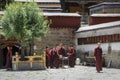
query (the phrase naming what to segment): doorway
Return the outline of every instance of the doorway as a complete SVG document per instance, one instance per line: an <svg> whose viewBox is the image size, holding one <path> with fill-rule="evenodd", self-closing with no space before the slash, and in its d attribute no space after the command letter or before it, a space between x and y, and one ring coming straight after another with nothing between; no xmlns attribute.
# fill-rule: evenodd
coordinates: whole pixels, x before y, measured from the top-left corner
<svg viewBox="0 0 120 80"><path fill-rule="evenodd" d="M0 68L5 68L7 56L8 50L7 51L7 46L3 47L0 51ZM12 47L12 56L14 56L16 52L20 53L20 50L18 46L14 45L13 45L9 47Z"/></svg>

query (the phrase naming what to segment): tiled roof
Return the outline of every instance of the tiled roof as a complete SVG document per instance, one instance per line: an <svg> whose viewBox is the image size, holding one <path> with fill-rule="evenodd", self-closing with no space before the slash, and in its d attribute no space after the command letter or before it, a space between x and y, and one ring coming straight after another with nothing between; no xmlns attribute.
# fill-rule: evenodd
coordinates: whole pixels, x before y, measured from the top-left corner
<svg viewBox="0 0 120 80"><path fill-rule="evenodd" d="M107 28L111 27L118 26L120 27L120 21L113 21L115 22L111 22L99 24L90 26L82 27L79 28L77 32L87 31L92 30L100 29Z"/></svg>
<svg viewBox="0 0 120 80"><path fill-rule="evenodd" d="M57 6L61 7L61 4L41 4L43 3L39 4L41 3L37 4L40 6Z"/></svg>
<svg viewBox="0 0 120 80"><path fill-rule="evenodd" d="M59 0L34 0L36 2L48 2L46 3L52 2L59 3L61 1ZM33 0L16 0L14 0L16 1L25 2L29 2Z"/></svg>
<svg viewBox="0 0 120 80"><path fill-rule="evenodd" d="M62 11L62 9L43 9L43 12L52 12L56 13L57 12L61 13Z"/></svg>
<svg viewBox="0 0 120 80"><path fill-rule="evenodd" d="M115 14L111 13L112 14L107 13L105 14L93 14L90 16L95 17L120 17L120 14L113 13Z"/></svg>
<svg viewBox="0 0 120 80"><path fill-rule="evenodd" d="M79 17L82 16L77 13L59 13L55 12L53 13L47 12L42 13L45 15L43 16L73 16L76 17L74 16ZM0 15L1 13L4 14L4 11L0 11Z"/></svg>
<svg viewBox="0 0 120 80"><path fill-rule="evenodd" d="M60 0L34 0L34 1L38 3L39 6L43 11L48 12L62 12ZM15 1L24 2L29 2L33 0L30 0L17 0Z"/></svg>
<svg viewBox="0 0 120 80"><path fill-rule="evenodd" d="M46 16L68 16L75 17L79 17L82 16L77 13L49 13L47 12L43 14Z"/></svg>
<svg viewBox="0 0 120 80"><path fill-rule="evenodd" d="M95 5L89 7L89 8L93 8L98 6L106 4L107 6L107 4L111 4L120 5L120 2L105 2Z"/></svg>
<svg viewBox="0 0 120 80"><path fill-rule="evenodd" d="M50 4L43 3L45 4L40 3L38 4L41 9L46 12L62 12L61 5L60 3L56 3L58 4L54 3L48 3Z"/></svg>

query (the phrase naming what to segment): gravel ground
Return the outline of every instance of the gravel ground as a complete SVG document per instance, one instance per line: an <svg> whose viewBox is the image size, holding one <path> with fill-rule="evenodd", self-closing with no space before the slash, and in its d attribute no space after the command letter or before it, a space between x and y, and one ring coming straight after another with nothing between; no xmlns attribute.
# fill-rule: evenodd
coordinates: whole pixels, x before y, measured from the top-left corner
<svg viewBox="0 0 120 80"><path fill-rule="evenodd" d="M107 68L103 68L103 71L101 73L97 73L95 69L95 67L81 66L75 66L75 68L68 68L66 65L66 69L60 69L62 68L56 69L49 69L43 70L27 71L7 71L4 69L0 69L0 80L120 80L120 69Z"/></svg>

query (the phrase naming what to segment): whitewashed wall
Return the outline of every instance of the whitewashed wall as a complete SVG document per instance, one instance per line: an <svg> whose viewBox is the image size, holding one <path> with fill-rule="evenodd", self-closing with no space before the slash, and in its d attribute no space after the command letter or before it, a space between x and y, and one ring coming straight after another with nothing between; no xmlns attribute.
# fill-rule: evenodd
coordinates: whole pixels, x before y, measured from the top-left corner
<svg viewBox="0 0 120 80"><path fill-rule="evenodd" d="M97 46L97 42L96 44L91 44L79 45L77 44L77 40L78 38L87 37L95 36L106 35L116 34L120 34L120 26L116 26L118 27L114 27L110 28L111 27L103 29L99 29L83 32L78 32L77 31L75 40L76 46L76 50L79 50L83 52L89 52L91 56L92 55L93 55L94 50ZM101 46L103 51L104 52L102 53L107 55L104 55L105 61L105 65L107 66L110 60L112 61L111 66L111 67L115 68L119 68L120 70L120 42L112 42L111 44L110 42L111 48L111 53L107 54L108 53L108 47L109 43L102 43Z"/></svg>
<svg viewBox="0 0 120 80"><path fill-rule="evenodd" d="M81 50L86 52L87 51L94 51L94 48L96 48L97 44L89 44L87 45L77 45L76 48L77 50ZM119 51L120 49L120 42L114 42L112 43L111 44L111 49L115 51ZM103 50L104 51L108 51L108 43L103 43L102 42L101 47Z"/></svg>
<svg viewBox="0 0 120 80"><path fill-rule="evenodd" d="M79 45L77 44L77 40L78 38L87 37L96 36L105 35L116 34L120 34L120 27L111 27L113 28L109 28L94 30L82 32L77 32L76 35L75 41L76 45L76 49L78 50L87 51L94 51L94 49L97 45L97 43L95 44L91 44ZM120 49L120 42L112 42L111 44L110 42L112 50L114 50L119 51ZM104 51L108 51L108 43L102 43L101 46L103 50Z"/></svg>
<svg viewBox="0 0 120 80"><path fill-rule="evenodd" d="M94 36L105 35L116 34L120 34L120 25L119 27L115 27L102 29L93 30L89 31L79 32L76 33L76 38L89 37Z"/></svg>

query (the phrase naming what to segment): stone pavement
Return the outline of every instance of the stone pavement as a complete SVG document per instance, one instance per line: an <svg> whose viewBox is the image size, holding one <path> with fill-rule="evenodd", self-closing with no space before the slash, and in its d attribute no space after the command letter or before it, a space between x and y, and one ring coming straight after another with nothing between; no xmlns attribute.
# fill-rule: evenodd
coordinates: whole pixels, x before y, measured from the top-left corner
<svg viewBox="0 0 120 80"><path fill-rule="evenodd" d="M103 68L103 69L102 73L97 73L95 69L95 67L81 66L75 66L75 68L57 69L50 69L44 70L28 71L6 71L5 69L1 69L0 72L0 80L120 80L120 69L107 68Z"/></svg>

